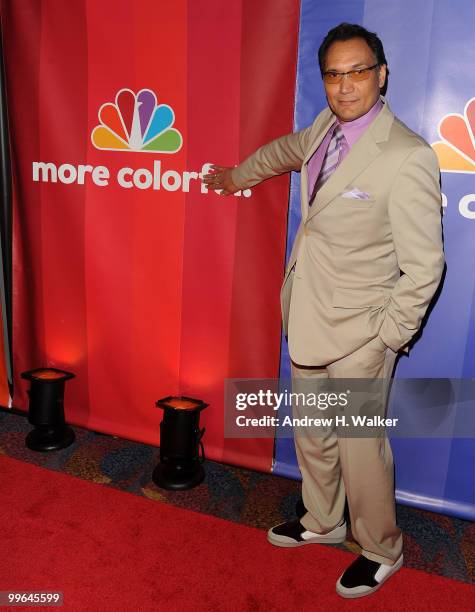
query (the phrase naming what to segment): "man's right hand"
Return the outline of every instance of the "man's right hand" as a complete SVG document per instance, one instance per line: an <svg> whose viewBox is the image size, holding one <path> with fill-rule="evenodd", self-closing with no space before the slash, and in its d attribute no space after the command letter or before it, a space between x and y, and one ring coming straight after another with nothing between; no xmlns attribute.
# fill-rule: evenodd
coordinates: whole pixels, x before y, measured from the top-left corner
<svg viewBox="0 0 475 612"><path fill-rule="evenodd" d="M239 189L232 180L231 172L232 168L216 165L212 165L209 173L203 176L203 181L208 189L221 190L220 195L230 195L238 191Z"/></svg>

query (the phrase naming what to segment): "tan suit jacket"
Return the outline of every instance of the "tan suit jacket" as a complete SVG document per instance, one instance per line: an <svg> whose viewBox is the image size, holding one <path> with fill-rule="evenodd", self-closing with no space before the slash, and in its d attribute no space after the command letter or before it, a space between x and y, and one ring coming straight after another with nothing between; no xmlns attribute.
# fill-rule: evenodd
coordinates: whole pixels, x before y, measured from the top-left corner
<svg viewBox="0 0 475 612"><path fill-rule="evenodd" d="M248 188L272 176L292 170L301 170L301 205L302 219L287 267L281 294L284 331L288 336L290 356L295 363L303 365L327 365L353 352L377 336L395 352L406 346L417 330L440 281L444 264L441 223L441 198L437 158L430 146L394 116L387 103L351 149L347 156L317 194L314 204L309 208L307 164L336 118L329 108L321 112L311 126L299 132L282 137L262 147L232 171L234 183L241 188ZM353 199L342 195L354 188L369 195L369 199Z"/></svg>

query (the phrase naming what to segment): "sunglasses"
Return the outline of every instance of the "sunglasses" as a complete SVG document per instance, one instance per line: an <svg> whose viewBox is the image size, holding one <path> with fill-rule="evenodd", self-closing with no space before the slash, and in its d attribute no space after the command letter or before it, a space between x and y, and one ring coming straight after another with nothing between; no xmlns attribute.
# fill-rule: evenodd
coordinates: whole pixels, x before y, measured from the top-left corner
<svg viewBox="0 0 475 612"><path fill-rule="evenodd" d="M372 70L373 70L380 65L377 63L372 66L341 73L332 71L324 72L322 76L325 83L330 84L338 84L342 81L345 76L348 76L351 81L356 82L363 81L368 79Z"/></svg>

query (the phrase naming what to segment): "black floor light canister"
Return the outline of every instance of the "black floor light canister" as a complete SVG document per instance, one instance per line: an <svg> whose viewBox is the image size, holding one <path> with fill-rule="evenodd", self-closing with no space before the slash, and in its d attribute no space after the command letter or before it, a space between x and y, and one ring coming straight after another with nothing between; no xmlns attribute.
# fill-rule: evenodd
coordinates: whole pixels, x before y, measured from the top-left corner
<svg viewBox="0 0 475 612"><path fill-rule="evenodd" d="M65 423L64 406L64 398L65 382L75 376L71 373L54 368L41 368L21 373L21 377L30 381L28 421L35 427L26 437L26 447L36 451L50 451L62 449L73 443L75 439L74 431Z"/></svg>
<svg viewBox="0 0 475 612"><path fill-rule="evenodd" d="M203 466L204 456L204 448L202 439L205 429L199 429L199 422L200 412L209 405L202 401L183 396L168 396L156 402L156 406L164 410L163 418L160 424L160 462L153 471L152 480L157 486L169 490L184 490L192 488L198 485L203 481L205 474ZM199 451L201 447L201 458Z"/></svg>

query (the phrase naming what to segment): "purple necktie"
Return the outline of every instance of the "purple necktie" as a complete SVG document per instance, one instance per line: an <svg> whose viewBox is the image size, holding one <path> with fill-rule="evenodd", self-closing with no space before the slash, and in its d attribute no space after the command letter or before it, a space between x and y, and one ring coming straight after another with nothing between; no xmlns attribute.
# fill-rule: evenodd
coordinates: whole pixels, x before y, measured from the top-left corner
<svg viewBox="0 0 475 612"><path fill-rule="evenodd" d="M340 153L344 136L340 126L336 123L327 151L325 155L319 175L317 179L310 199L309 204L311 206L319 189L321 188L338 166L339 162Z"/></svg>

